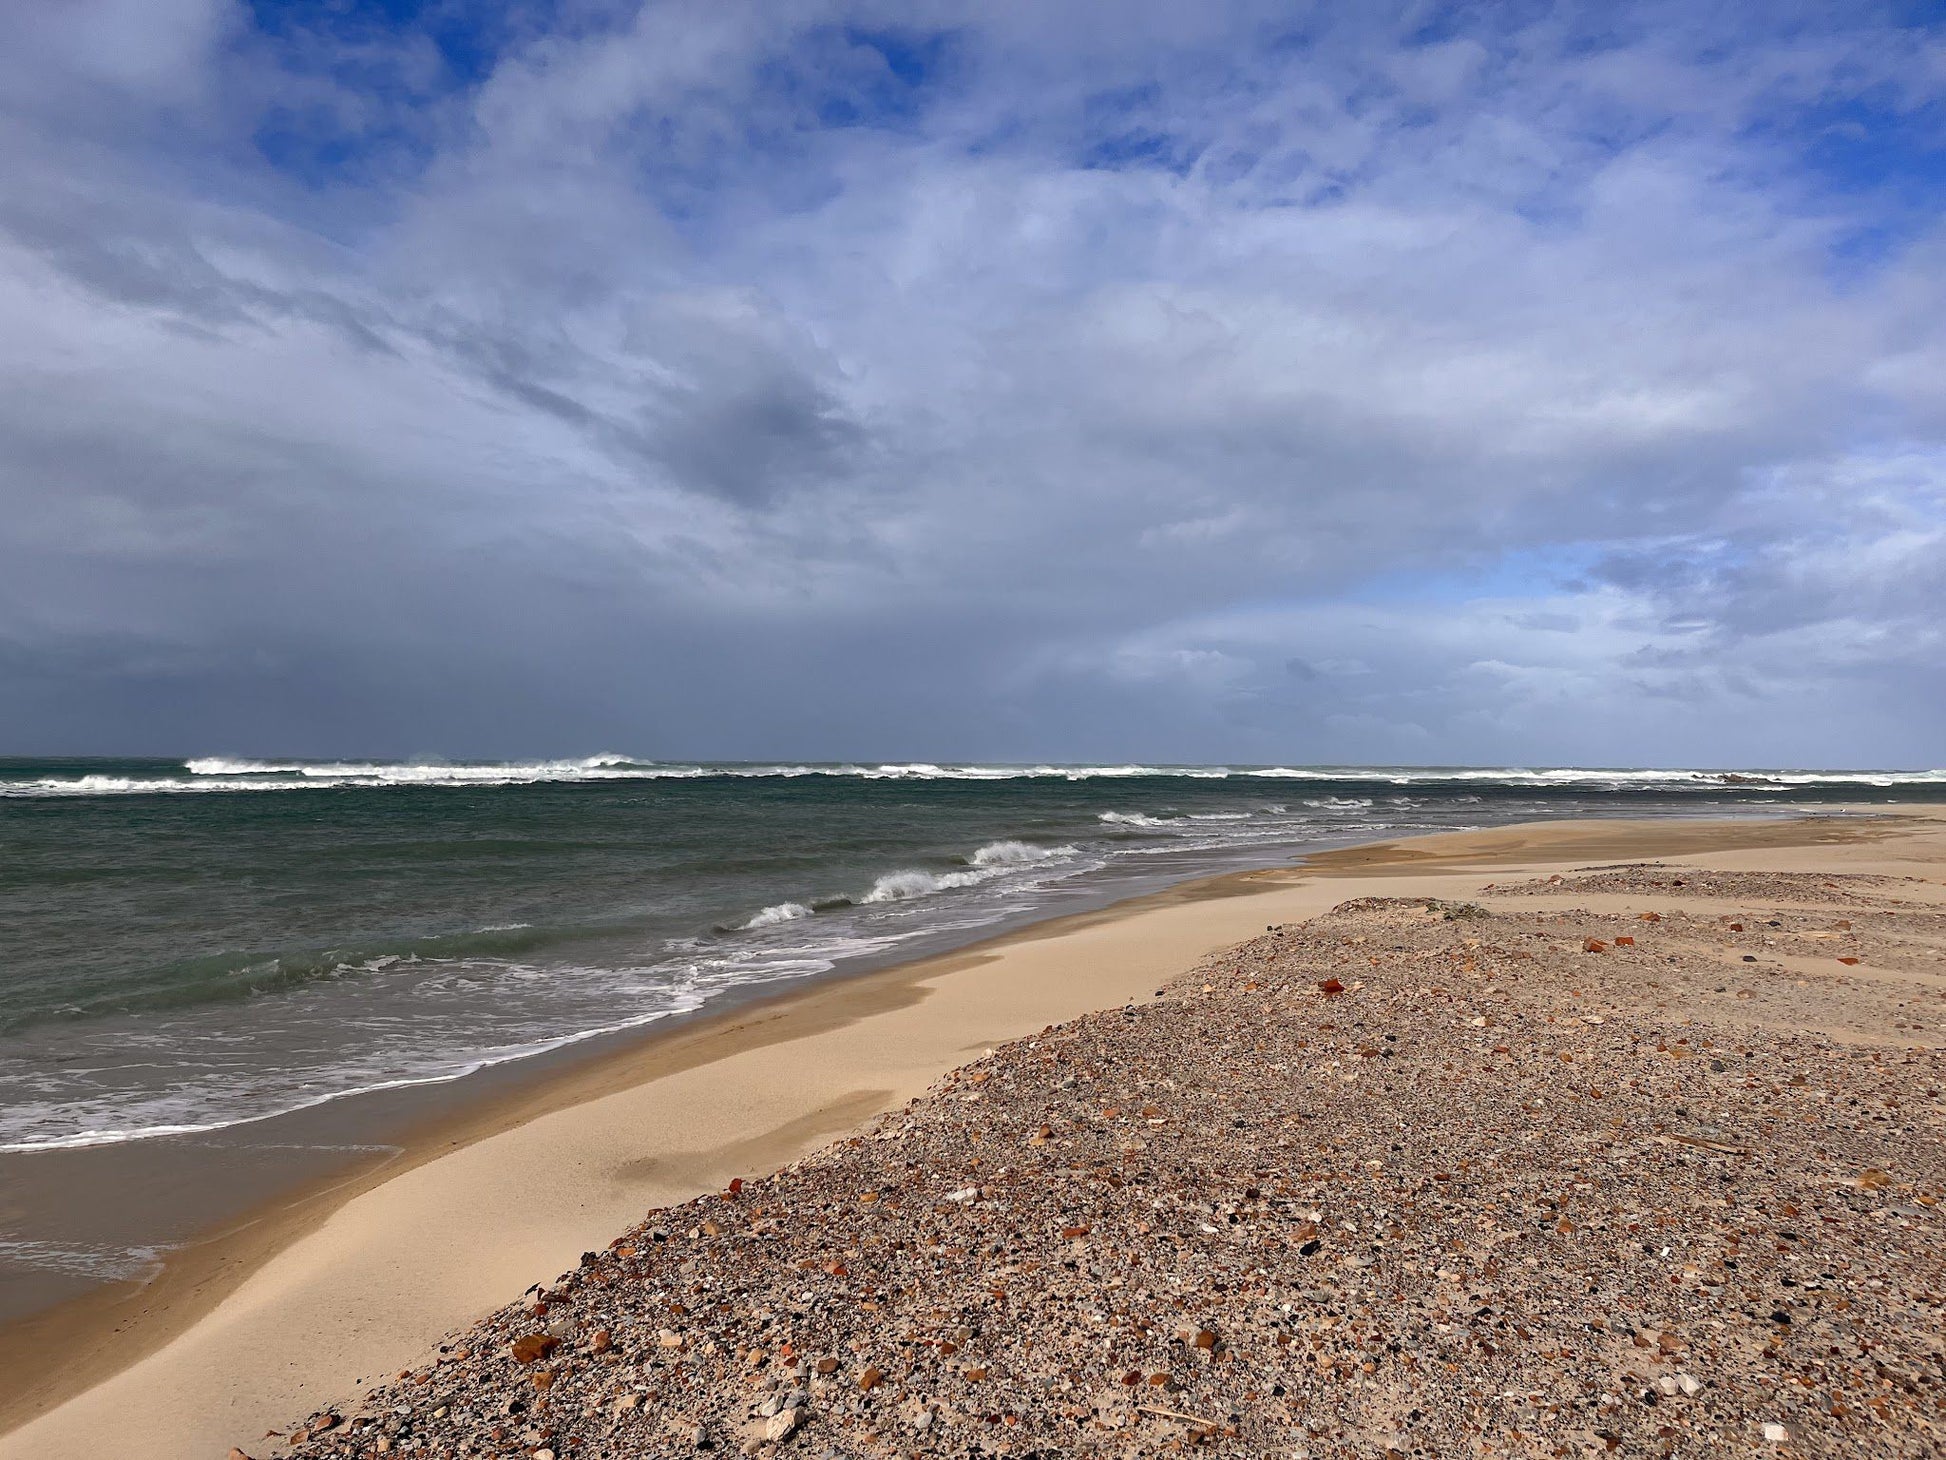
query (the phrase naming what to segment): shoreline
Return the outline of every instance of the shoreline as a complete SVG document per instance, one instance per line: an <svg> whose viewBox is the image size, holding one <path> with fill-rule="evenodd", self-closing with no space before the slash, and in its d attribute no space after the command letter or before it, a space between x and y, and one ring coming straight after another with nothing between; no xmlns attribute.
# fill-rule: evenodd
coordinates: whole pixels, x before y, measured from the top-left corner
<svg viewBox="0 0 1946 1460"><path fill-rule="evenodd" d="M0 1453L64 1453L58 1434L90 1435L105 1453L176 1455L253 1439L243 1414L277 1423L414 1358L444 1333L571 1265L582 1244L599 1247L644 1211L777 1167L910 1096L990 1043L1150 992L1213 950L1252 934L1264 916L1283 923L1324 910L1364 878L1397 884L1599 857L1675 856L1858 844L1938 823L1924 808L1872 807L1857 816L1726 821L1586 818L1374 843L1312 854L1293 866L1222 874L1010 931L954 952L778 993L641 1039L541 1082L444 1117L413 1133L401 1154L259 1211L232 1232L189 1249L135 1295L80 1299L0 1334L0 1357L19 1363L30 1339L55 1378L0 1404ZM332 1336L333 1283L385 1282L415 1317ZM522 1213L520 1200L459 1223L456 1204L511 1185L541 1192L553 1176L566 1180L552 1210ZM450 1271L438 1271L431 1239L398 1232L404 1214L442 1225ZM305 1364L277 1363L262 1352L269 1335ZM799 1047L788 1072L773 1057L785 1046Z"/></svg>
<svg viewBox="0 0 1946 1460"><path fill-rule="evenodd" d="M1201 874L1055 915L1003 920L969 942L821 973L776 989L733 990L709 1007L602 1035L427 1086L364 1092L263 1118L289 1137L317 1136L359 1157L284 1183L195 1230L143 1277L114 1280L0 1323L0 1442L24 1424L134 1363L210 1310L265 1261L321 1224L342 1204L417 1167L517 1126L746 1049L810 1035L918 1001L896 988L972 966L1016 942L1054 938L1159 907L1257 891L1239 880L1290 871L1294 863ZM140 1154L166 1155L176 1136L151 1141L11 1154L3 1159L52 1164ZM88 1182L98 1196L102 1178L91 1172ZM1333 845L1311 856L1349 849Z"/></svg>

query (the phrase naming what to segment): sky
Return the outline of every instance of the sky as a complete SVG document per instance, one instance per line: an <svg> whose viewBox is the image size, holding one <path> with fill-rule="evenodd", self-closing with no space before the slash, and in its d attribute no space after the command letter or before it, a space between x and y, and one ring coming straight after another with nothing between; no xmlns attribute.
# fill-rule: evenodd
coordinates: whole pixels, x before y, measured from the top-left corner
<svg viewBox="0 0 1946 1460"><path fill-rule="evenodd" d="M628 4L601 0L73 0L13 10L0 85L0 753L386 755L1360 763L1936 767L1946 763L1946 6L1886 3L967 3Z"/></svg>

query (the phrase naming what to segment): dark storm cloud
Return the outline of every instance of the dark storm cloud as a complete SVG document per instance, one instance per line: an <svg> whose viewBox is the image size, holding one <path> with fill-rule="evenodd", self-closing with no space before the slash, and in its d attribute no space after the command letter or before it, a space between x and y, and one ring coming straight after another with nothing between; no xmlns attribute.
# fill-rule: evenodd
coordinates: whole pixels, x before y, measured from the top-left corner
<svg viewBox="0 0 1946 1460"><path fill-rule="evenodd" d="M0 321L0 749L101 749L1074 758L1892 762L1938 759L1946 363L1939 220L1913 200L1940 145L1941 38L1869 8L1783 7L1749 28L1681 7L1121 8L1112 27L1085 6L556 7L468 27L457 10L292 9L269 31L239 5L99 3L37 10L1 66Z"/></svg>

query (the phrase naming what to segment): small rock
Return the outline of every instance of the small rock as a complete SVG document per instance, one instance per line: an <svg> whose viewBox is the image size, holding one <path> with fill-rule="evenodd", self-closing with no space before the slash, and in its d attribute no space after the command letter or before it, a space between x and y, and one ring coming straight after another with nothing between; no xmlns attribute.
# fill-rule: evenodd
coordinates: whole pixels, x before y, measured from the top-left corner
<svg viewBox="0 0 1946 1460"><path fill-rule="evenodd" d="M764 1434L765 1439L771 1442L779 1442L789 1437L796 1429L800 1423L801 1409L789 1408L780 1411L771 1417L765 1425Z"/></svg>
<svg viewBox="0 0 1946 1460"><path fill-rule="evenodd" d="M1785 1425L1775 1422L1765 1422L1762 1426L1762 1435L1765 1440L1774 1444L1780 1444L1788 1442L1791 1438L1790 1433Z"/></svg>
<svg viewBox="0 0 1946 1460"><path fill-rule="evenodd" d="M521 1364L532 1364L546 1357L559 1345L559 1340L549 1334L538 1333L526 1335L514 1341L510 1348L513 1358Z"/></svg>
<svg viewBox="0 0 1946 1460"><path fill-rule="evenodd" d="M1685 1397L1695 1397L1703 1388L1702 1384L1687 1372L1675 1374L1674 1378L1676 1383Z"/></svg>

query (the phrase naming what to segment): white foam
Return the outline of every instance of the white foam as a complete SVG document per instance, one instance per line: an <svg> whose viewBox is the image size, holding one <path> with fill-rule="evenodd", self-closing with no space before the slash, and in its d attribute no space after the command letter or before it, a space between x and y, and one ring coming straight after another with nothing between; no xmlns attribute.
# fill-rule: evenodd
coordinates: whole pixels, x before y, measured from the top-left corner
<svg viewBox="0 0 1946 1460"><path fill-rule="evenodd" d="M1125 825L1151 828L1164 827L1170 824L1168 820L1141 813L1126 813L1114 811L1109 811L1098 814L1098 820L1106 824L1117 825Z"/></svg>
<svg viewBox="0 0 1946 1460"><path fill-rule="evenodd" d="M742 926L746 929L755 929L772 926L811 916L814 911L804 903L786 902L765 907Z"/></svg>
<svg viewBox="0 0 1946 1460"><path fill-rule="evenodd" d="M1770 770L1575 768L1530 768L1376 767L1256 767L1234 771L1238 776L1371 783L1380 781L1400 786L1423 784L1473 784L1531 788L1558 786L1585 786L1604 790L1681 788L1720 793L1773 791L1780 786L1867 785L1883 788L1906 785L1946 785L1946 769L1898 771L1880 770Z"/></svg>
<svg viewBox="0 0 1946 1460"><path fill-rule="evenodd" d="M1002 840L981 846L967 858L968 871L936 873L922 870L903 870L880 876L859 902L864 905L907 901L945 891L968 888L1020 870L1075 858L1079 851L1074 845L1042 846L1017 840Z"/></svg>
<svg viewBox="0 0 1946 1460"><path fill-rule="evenodd" d="M168 1248L155 1246L80 1245L0 1237L0 1265L11 1264L48 1270L105 1281L122 1281L152 1277L160 1268L162 1255Z"/></svg>
<svg viewBox="0 0 1946 1460"><path fill-rule="evenodd" d="M977 868L1003 868L1032 865L1074 856L1077 849L1070 845L1046 847L1015 840L993 842L978 849L969 860L971 865Z"/></svg>
<svg viewBox="0 0 1946 1460"><path fill-rule="evenodd" d="M347 1082L343 1087L280 1103L256 1112L196 1122L157 1121L147 1125L87 1127L61 1135L0 1142L0 1153L21 1153L111 1145L178 1135L195 1135L247 1125L365 1094L449 1083L497 1065L550 1052L609 1034L639 1027L701 1008L704 998L677 987L664 1005L611 1023L459 1057L448 1065L422 1073L365 1079L349 1068L341 1072ZM537 975L549 979L561 977L562 969L534 970Z"/></svg>
<svg viewBox="0 0 1946 1460"><path fill-rule="evenodd" d="M911 900L947 890L975 885L988 879L977 872L949 873L939 874L918 870L906 870L880 876L860 901L864 904L879 904Z"/></svg>

